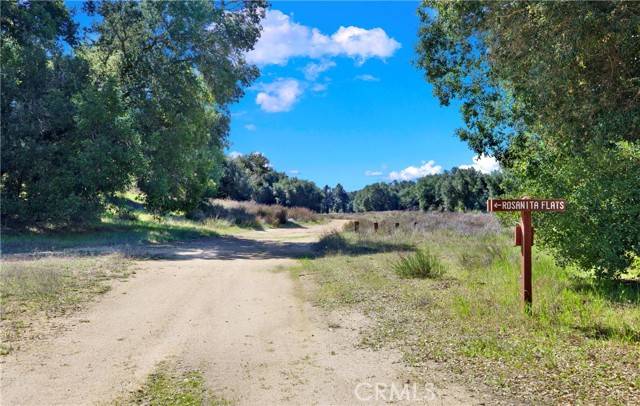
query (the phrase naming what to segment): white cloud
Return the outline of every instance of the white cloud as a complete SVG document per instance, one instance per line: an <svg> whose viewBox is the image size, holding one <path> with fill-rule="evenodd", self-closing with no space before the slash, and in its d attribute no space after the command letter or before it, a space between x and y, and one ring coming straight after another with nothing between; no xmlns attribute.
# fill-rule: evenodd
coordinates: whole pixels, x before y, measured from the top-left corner
<svg viewBox="0 0 640 406"><path fill-rule="evenodd" d="M296 169L291 169L293 170L289 170L288 172L293 175L297 175L301 172L300 171Z"/></svg>
<svg viewBox="0 0 640 406"><path fill-rule="evenodd" d="M255 126L257 125L251 124L247 124L243 127L249 131L255 131L257 127Z"/></svg>
<svg viewBox="0 0 640 406"><path fill-rule="evenodd" d="M233 159L237 158L243 155L243 154L237 151L230 151L232 152L228 153L228 156Z"/></svg>
<svg viewBox="0 0 640 406"><path fill-rule="evenodd" d="M381 80L377 77L370 74L361 74L363 75L358 75L354 78L357 80L372 82L376 82Z"/></svg>
<svg viewBox="0 0 640 406"><path fill-rule="evenodd" d="M308 57L316 59L335 56L347 56L357 60L360 65L368 59L376 57L384 59L393 55L395 51L401 47L400 43L387 35L383 29L379 28L366 29L353 26L341 27L334 33L330 35L323 34L319 29L303 25L293 21L291 17L278 10L268 10L262 24L263 29L259 40L254 49L247 53L247 62L263 65L275 64L284 66L290 58L301 57Z"/></svg>
<svg viewBox="0 0 640 406"><path fill-rule="evenodd" d="M325 83L317 83L313 85L311 89L315 92L322 92L326 90L327 90L328 85Z"/></svg>
<svg viewBox="0 0 640 406"><path fill-rule="evenodd" d="M435 161L431 160L427 162L423 161L422 165L418 167L410 166L402 170L398 171L393 171L389 173L388 178L391 180L412 180L420 178L428 175L432 175L442 173L443 169L440 165L436 165Z"/></svg>
<svg viewBox="0 0 640 406"><path fill-rule="evenodd" d="M338 45L336 54L340 54L344 53L349 56L356 59L361 63L372 57L386 58L392 55L395 51L401 47L400 43L394 39L389 37L383 29L379 28L375 28L368 30L353 26L341 27L331 37L332 41Z"/></svg>
<svg viewBox="0 0 640 406"><path fill-rule="evenodd" d="M477 155L473 157L473 165L460 165L459 168L463 169L467 169L472 168L484 174L487 174L496 171L500 170L500 166L498 162L494 157L489 156L482 154L484 155Z"/></svg>
<svg viewBox="0 0 640 406"><path fill-rule="evenodd" d="M380 176L382 176L383 172L382 171L378 171L366 170L365 172L365 176L375 177Z"/></svg>
<svg viewBox="0 0 640 406"><path fill-rule="evenodd" d="M311 81L315 81L321 73L326 71L336 65L334 61L328 60L324 60L317 63L310 63L306 65L303 69L304 74L306 79Z"/></svg>
<svg viewBox="0 0 640 406"><path fill-rule="evenodd" d="M270 112L282 112L289 111L303 93L302 87L299 81L289 78L279 78L274 82L266 84L260 84L256 86L260 91L256 97L256 103L260 106L263 111Z"/></svg>

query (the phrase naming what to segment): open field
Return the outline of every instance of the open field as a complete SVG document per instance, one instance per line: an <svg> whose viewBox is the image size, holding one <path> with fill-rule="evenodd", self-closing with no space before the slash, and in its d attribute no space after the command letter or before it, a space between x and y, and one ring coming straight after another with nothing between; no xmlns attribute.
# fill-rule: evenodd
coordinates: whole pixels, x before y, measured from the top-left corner
<svg viewBox="0 0 640 406"><path fill-rule="evenodd" d="M636 279L602 283L555 265L549 256L534 249L534 304L531 316L523 315L519 300L519 251L513 247L509 230L503 231L493 216L478 214L437 214L390 213L371 216L349 216L360 221L361 233L346 232L326 236L319 244L328 256L304 261L294 272L299 274L312 275L318 286L311 298L325 309L357 309L375 320L370 330L362 336L362 344L374 348L400 348L408 365L430 369L435 367L452 371L470 385L485 383L499 396L534 403L598 403L629 404L640 398L640 282ZM445 273L429 278L404 278L394 272L402 257L411 257L416 249L434 256ZM371 220L381 222L380 233L372 233ZM400 222L400 228L395 231L395 222Z"/></svg>

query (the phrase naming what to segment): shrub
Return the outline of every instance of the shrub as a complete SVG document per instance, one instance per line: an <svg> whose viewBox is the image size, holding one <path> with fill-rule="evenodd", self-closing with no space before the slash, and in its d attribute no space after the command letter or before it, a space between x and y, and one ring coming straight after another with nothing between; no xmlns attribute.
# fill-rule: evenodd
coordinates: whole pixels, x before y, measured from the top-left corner
<svg viewBox="0 0 640 406"><path fill-rule="evenodd" d="M325 253L336 253L344 251L349 247L349 243L340 232L336 231L331 232L326 234L321 237L317 244L318 250Z"/></svg>
<svg viewBox="0 0 640 406"><path fill-rule="evenodd" d="M308 208L302 207L292 207L287 209L288 217L297 221L306 222L315 222L319 221L321 217L316 213Z"/></svg>
<svg viewBox="0 0 640 406"><path fill-rule="evenodd" d="M444 272L444 268L436 256L421 248L414 253L406 255L399 254L399 259L392 264L393 270L402 278L433 278L441 276Z"/></svg>
<svg viewBox="0 0 640 406"><path fill-rule="evenodd" d="M277 226L286 224L288 220L287 214L287 210L283 207L278 205L274 205L268 206L265 205L260 207L257 212L258 217L262 219L266 223L273 226Z"/></svg>
<svg viewBox="0 0 640 406"><path fill-rule="evenodd" d="M116 211L116 216L119 220L130 221L137 221L138 217L134 210L128 207L118 207Z"/></svg>

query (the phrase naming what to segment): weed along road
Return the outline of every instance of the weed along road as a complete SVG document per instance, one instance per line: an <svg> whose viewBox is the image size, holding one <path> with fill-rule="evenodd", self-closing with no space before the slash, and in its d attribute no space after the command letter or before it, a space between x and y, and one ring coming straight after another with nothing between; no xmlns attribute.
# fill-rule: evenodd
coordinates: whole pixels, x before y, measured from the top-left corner
<svg viewBox="0 0 640 406"><path fill-rule="evenodd" d="M281 269L296 264L295 258L309 253L312 243L329 230L343 226L343 221L336 220L328 224L288 229L278 229L144 250L133 254L148 258L136 261L136 275L125 282L116 282L110 291L87 308L67 318L62 331L31 343L5 357L2 362L2 405L109 404L126 398L141 385L160 363L168 362L183 368L201 370L207 386L216 394L241 405L276 404L329 404L338 405L357 404L359 395L370 403L385 403L385 397L375 397L373 390L378 382L400 385L411 379L402 368L399 354L392 351L371 351L357 347L359 329L366 321L363 317L351 314L322 314L303 300L304 278L296 278ZM436 383L438 399L451 403L469 403L470 399L463 389Z"/></svg>

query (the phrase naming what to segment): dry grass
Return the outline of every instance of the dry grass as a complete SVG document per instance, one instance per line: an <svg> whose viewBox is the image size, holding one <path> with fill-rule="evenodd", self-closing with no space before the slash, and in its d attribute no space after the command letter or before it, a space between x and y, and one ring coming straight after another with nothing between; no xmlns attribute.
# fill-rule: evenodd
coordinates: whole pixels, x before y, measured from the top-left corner
<svg viewBox="0 0 640 406"><path fill-rule="evenodd" d="M298 207L289 208L279 205L265 205L252 202L241 202L229 200L213 199L203 214L205 217L228 221L232 224L249 227L259 228L264 224L274 227L285 225L289 221L301 223L319 222L322 220L322 216L306 208Z"/></svg>
<svg viewBox="0 0 640 406"><path fill-rule="evenodd" d="M468 385L487 384L500 396L534 404L562 403L637 404L640 394L640 281L598 282L573 270L560 267L537 248L534 253L534 304L531 316L522 312L519 300L519 248L512 247L510 231L503 231L491 216L474 214L444 214L442 219L434 218L440 214L418 214L425 226L404 230L373 233L365 231L356 236L352 231L329 237L333 249L324 257L304 261L298 272L313 275L319 286L313 295L317 303L328 308L355 307L374 319L373 328L363 335L363 344L374 347L397 346L403 349L406 362L419 368L435 362L453 372ZM398 276L392 266L398 254L387 250L368 252L345 248L365 242L370 246L400 247L406 253L406 245L429 250L445 268L444 275L436 279L405 279ZM397 217L375 219L394 224Z"/></svg>
<svg viewBox="0 0 640 406"><path fill-rule="evenodd" d="M2 312L0 323L2 334L2 352L6 354L15 346L19 346L21 341L38 337L52 319L78 310L85 303L97 295L107 292L110 288L110 279L126 279L129 274L129 261L120 255L109 255L92 257L48 257L36 259L3 261L0 273L0 297L2 301Z"/></svg>
<svg viewBox="0 0 640 406"><path fill-rule="evenodd" d="M384 212L355 213L343 214L331 214L330 217L352 220L345 225L345 231L354 231L354 222L359 222L359 229L361 233L370 234L374 233L374 223L378 223L378 233L385 235L397 233L407 236L421 237L426 233L438 230L447 230L464 234L498 233L502 228L498 219L491 214L476 212L469 213L451 212L390 211L389 211Z"/></svg>

